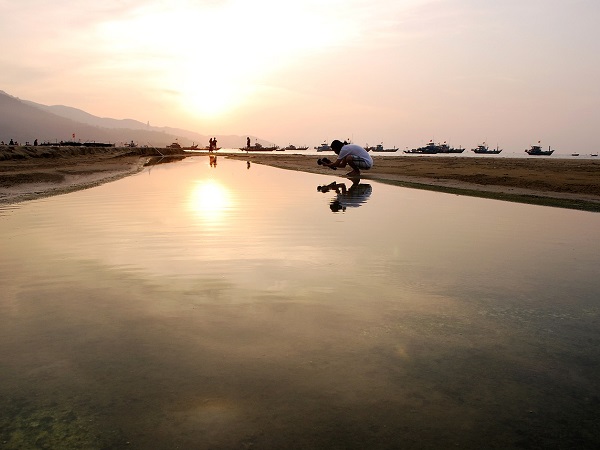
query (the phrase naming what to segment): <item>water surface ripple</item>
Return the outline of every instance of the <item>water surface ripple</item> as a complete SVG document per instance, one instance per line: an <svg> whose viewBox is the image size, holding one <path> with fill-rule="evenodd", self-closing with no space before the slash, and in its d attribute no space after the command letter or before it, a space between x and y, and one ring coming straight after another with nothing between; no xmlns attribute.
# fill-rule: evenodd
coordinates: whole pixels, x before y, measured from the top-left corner
<svg viewBox="0 0 600 450"><path fill-rule="evenodd" d="M306 448L473 448L595 448L600 442L600 336L598 298L600 290L600 214L518 204L388 186L363 180L358 186L338 177L291 172L219 158L215 167L203 155L172 164L157 165L133 176L91 189L1 208L0 286L0 440L3 448L127 448L152 449Z"/></svg>

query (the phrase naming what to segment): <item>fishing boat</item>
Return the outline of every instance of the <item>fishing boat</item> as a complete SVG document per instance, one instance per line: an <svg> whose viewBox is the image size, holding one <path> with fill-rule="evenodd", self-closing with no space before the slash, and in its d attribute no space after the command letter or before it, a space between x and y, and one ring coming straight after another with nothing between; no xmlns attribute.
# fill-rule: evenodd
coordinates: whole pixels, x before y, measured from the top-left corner
<svg viewBox="0 0 600 450"><path fill-rule="evenodd" d="M196 144L195 146L187 147L182 148L185 150L207 151L210 152L216 151L221 149L223 147L215 147L211 148L210 146L206 146L199 148L198 147Z"/></svg>
<svg viewBox="0 0 600 450"><path fill-rule="evenodd" d="M439 145L439 149L438 153L463 153L464 149L459 146L459 148L453 148L449 146L445 141L443 144Z"/></svg>
<svg viewBox="0 0 600 450"><path fill-rule="evenodd" d="M539 145L532 145L530 149L525 150L526 153L530 155L542 156L544 155L548 156L552 154L555 150L551 150L549 145L548 150L542 150L541 146ZM540 141L538 141L538 144L540 144Z"/></svg>
<svg viewBox="0 0 600 450"><path fill-rule="evenodd" d="M326 143L324 142L318 147L314 147L315 150L319 152L327 151L331 151L332 150L330 146Z"/></svg>
<svg viewBox="0 0 600 450"><path fill-rule="evenodd" d="M387 148L389 149L384 148L382 144L377 144L376 146L372 147L366 147L364 148L368 151L379 152L395 152L399 149L395 147L393 148Z"/></svg>
<svg viewBox="0 0 600 450"><path fill-rule="evenodd" d="M181 149L181 145L177 142L175 142L171 144L166 146L166 148L173 149Z"/></svg>
<svg viewBox="0 0 600 450"><path fill-rule="evenodd" d="M238 149L240 150L248 152L250 151L254 152L259 151L274 151L279 149L279 147L277 146L265 147L260 144L261 143L257 143L253 146L249 146Z"/></svg>
<svg viewBox="0 0 600 450"><path fill-rule="evenodd" d="M440 153L440 145L436 144L431 140L430 140L428 144L426 146L408 150L404 150L404 153L411 154L435 154Z"/></svg>
<svg viewBox="0 0 600 450"><path fill-rule="evenodd" d="M282 150L301 151L306 150L309 148L306 146L297 147L291 144L282 149Z"/></svg>
<svg viewBox="0 0 600 450"><path fill-rule="evenodd" d="M497 149L492 149L490 150L488 146L484 143L482 144L477 146L476 148L472 149L473 152L477 154L498 154L502 152L502 149L496 148Z"/></svg>

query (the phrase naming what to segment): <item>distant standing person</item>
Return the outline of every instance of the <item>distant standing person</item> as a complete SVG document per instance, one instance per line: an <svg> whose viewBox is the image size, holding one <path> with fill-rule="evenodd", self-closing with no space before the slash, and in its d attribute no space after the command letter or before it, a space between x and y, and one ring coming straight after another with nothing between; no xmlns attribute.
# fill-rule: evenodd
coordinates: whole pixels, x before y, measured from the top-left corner
<svg viewBox="0 0 600 450"><path fill-rule="evenodd" d="M216 152L217 146L217 141L216 137L213 137L213 148Z"/></svg>
<svg viewBox="0 0 600 450"><path fill-rule="evenodd" d="M251 145L250 146L251 139L250 141L250 137L247 137L247 148L249 149Z"/></svg>
<svg viewBox="0 0 600 450"><path fill-rule="evenodd" d="M213 151L213 145L214 147L213 140L211 137L209 140L209 151Z"/></svg>
<svg viewBox="0 0 600 450"><path fill-rule="evenodd" d="M360 177L360 169L368 170L373 166L373 162L372 158L364 148L356 144L349 144L335 139L331 144L331 148L338 156L337 161L330 163L324 163L323 165L331 168L338 167L343 168L347 165L351 167L353 170L345 175L349 177Z"/></svg>

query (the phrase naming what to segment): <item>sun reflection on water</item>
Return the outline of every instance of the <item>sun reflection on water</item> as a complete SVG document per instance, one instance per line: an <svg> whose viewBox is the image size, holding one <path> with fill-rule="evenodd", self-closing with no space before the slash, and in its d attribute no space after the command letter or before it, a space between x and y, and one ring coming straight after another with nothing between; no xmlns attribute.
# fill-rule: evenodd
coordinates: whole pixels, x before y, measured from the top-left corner
<svg viewBox="0 0 600 450"><path fill-rule="evenodd" d="M213 180L203 180L195 185L191 195L190 204L190 209L199 217L205 221L213 224L222 222L226 213L233 205L232 195L226 187L219 183Z"/></svg>

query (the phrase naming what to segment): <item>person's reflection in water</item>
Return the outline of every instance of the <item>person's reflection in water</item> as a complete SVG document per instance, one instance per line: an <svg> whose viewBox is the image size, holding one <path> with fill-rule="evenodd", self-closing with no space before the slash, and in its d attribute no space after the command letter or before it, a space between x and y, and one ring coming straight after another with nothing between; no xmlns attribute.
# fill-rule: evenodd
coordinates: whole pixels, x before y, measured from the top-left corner
<svg viewBox="0 0 600 450"><path fill-rule="evenodd" d="M359 207L368 200L372 192L371 184L361 183L359 179L355 179L349 189L347 188L345 183L341 183L333 182L327 185L318 186L317 189L319 192L326 193L332 191L336 192L336 198L330 202L330 208L332 212L344 212L346 208Z"/></svg>
<svg viewBox="0 0 600 450"><path fill-rule="evenodd" d="M217 165L217 156L215 155L209 155L210 160L209 162L211 167L216 167Z"/></svg>
<svg viewBox="0 0 600 450"><path fill-rule="evenodd" d="M247 161L247 169L250 169L251 165L250 161Z"/></svg>

